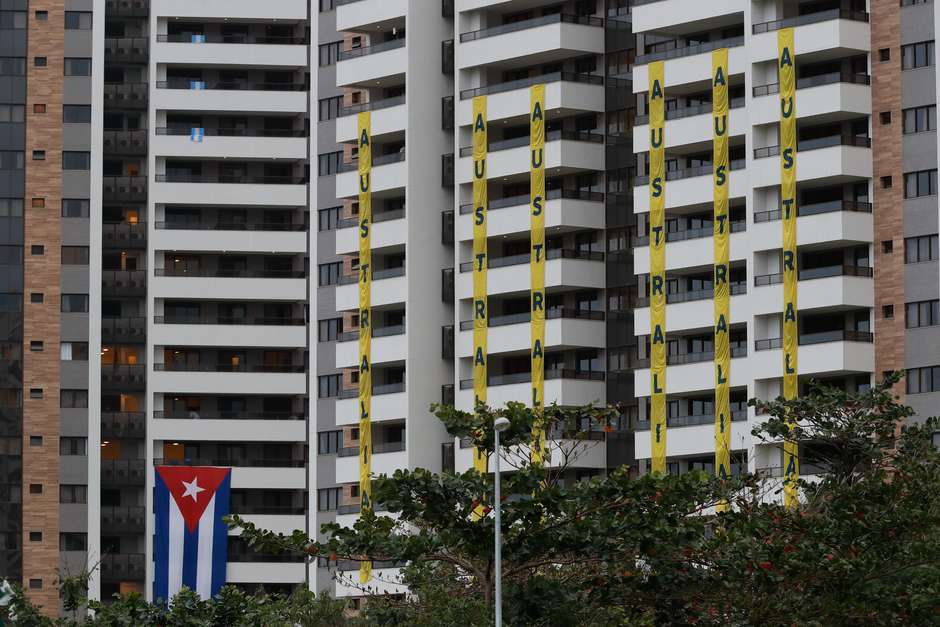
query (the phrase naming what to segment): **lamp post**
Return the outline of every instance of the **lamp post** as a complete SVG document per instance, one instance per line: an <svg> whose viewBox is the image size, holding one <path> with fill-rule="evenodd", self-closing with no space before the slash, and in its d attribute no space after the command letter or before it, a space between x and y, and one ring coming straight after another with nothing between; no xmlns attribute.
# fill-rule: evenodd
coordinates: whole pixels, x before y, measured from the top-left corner
<svg viewBox="0 0 940 627"><path fill-rule="evenodd" d="M500 462L500 447L499 440L501 432L506 430L510 425L509 420L503 416L494 420L494 429L495 443L494 447L495 463L494 472L495 476L494 487L495 509L495 627L502 627L502 599L501 546L501 500L500 489L501 485Z"/></svg>

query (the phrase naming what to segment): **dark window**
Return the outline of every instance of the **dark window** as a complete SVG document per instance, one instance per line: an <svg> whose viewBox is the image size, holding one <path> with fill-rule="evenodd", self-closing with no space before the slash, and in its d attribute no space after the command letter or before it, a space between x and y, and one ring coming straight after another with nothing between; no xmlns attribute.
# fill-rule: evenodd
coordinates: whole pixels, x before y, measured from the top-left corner
<svg viewBox="0 0 940 627"><path fill-rule="evenodd" d="M63 105L63 122L68 123L91 123L91 105Z"/></svg>
<svg viewBox="0 0 940 627"><path fill-rule="evenodd" d="M88 342L62 342L60 345L60 359L63 361L88 361L89 357L89 353Z"/></svg>
<svg viewBox="0 0 940 627"><path fill-rule="evenodd" d="M21 76L25 75L26 60L22 57L0 57L0 75L15 76Z"/></svg>
<svg viewBox="0 0 940 627"><path fill-rule="evenodd" d="M907 328L914 328L932 326L940 324L940 300L931 300L908 303L905 306L905 322Z"/></svg>
<svg viewBox="0 0 940 627"><path fill-rule="evenodd" d="M90 58L64 58L64 72L65 76L91 76L92 65Z"/></svg>
<svg viewBox="0 0 940 627"><path fill-rule="evenodd" d="M72 389L62 389L60 392L60 408L88 408L88 390Z"/></svg>
<svg viewBox="0 0 940 627"><path fill-rule="evenodd" d="M61 251L61 261L62 265L89 265L89 247L85 246L62 246Z"/></svg>
<svg viewBox="0 0 940 627"><path fill-rule="evenodd" d="M14 11L2 10L0 13L0 29L19 30L24 30L27 26L27 11Z"/></svg>
<svg viewBox="0 0 940 627"><path fill-rule="evenodd" d="M319 121L326 121L337 117L339 109L342 105L343 95L318 100L319 102Z"/></svg>
<svg viewBox="0 0 940 627"><path fill-rule="evenodd" d="M329 207L331 208L322 209L318 211L319 223L319 231L326 231L336 229L338 223L340 214L342 207Z"/></svg>
<svg viewBox="0 0 940 627"><path fill-rule="evenodd" d="M338 395L342 385L342 374L318 375L318 398L326 398L335 397Z"/></svg>
<svg viewBox="0 0 940 627"><path fill-rule="evenodd" d="M24 167L25 159L23 151L0 151L0 170L22 170Z"/></svg>
<svg viewBox="0 0 940 627"><path fill-rule="evenodd" d="M60 551L87 551L87 534L78 532L70 532L68 533L60 533Z"/></svg>
<svg viewBox="0 0 940 627"><path fill-rule="evenodd" d="M23 105L11 104L0 104L0 123L8 123L12 122L17 123L21 123L25 121L25 108Z"/></svg>
<svg viewBox="0 0 940 627"><path fill-rule="evenodd" d="M910 198L932 196L937 194L937 169L905 173L905 181L904 198Z"/></svg>
<svg viewBox="0 0 940 627"><path fill-rule="evenodd" d="M60 437L60 455L65 456L87 456L87 438L83 437Z"/></svg>
<svg viewBox="0 0 940 627"><path fill-rule="evenodd" d="M934 41L927 41L901 46L902 58L902 69L907 70L934 65Z"/></svg>
<svg viewBox="0 0 940 627"><path fill-rule="evenodd" d="M936 130L936 105L929 105L926 106L903 109L903 132L906 134Z"/></svg>
<svg viewBox="0 0 940 627"><path fill-rule="evenodd" d="M925 367L908 369L906 377L906 389L908 394L914 394L934 392L940 391L940 366Z"/></svg>
<svg viewBox="0 0 940 627"><path fill-rule="evenodd" d="M62 170L90 170L90 152L78 151L62 151Z"/></svg>
<svg viewBox="0 0 940 627"><path fill-rule="evenodd" d="M47 67L47 57L43 56L35 56L34 59L34 67Z"/></svg>
<svg viewBox="0 0 940 627"><path fill-rule="evenodd" d="M80 11L65 11L65 26L66 30L92 30L92 12Z"/></svg>
<svg viewBox="0 0 940 627"><path fill-rule="evenodd" d="M337 41L319 45L318 49L319 55L319 66L322 67L332 65L337 61L338 54L342 43L341 41Z"/></svg>
<svg viewBox="0 0 940 627"><path fill-rule="evenodd" d="M62 217L78 218L89 217L90 203L89 199L62 199Z"/></svg>
<svg viewBox="0 0 940 627"><path fill-rule="evenodd" d="M87 503L87 485L71 484L60 484L60 503L69 503L82 504Z"/></svg>
<svg viewBox="0 0 940 627"><path fill-rule="evenodd" d="M32 160L43 161L46 157L46 152L43 150L32 150Z"/></svg>
<svg viewBox="0 0 940 627"><path fill-rule="evenodd" d="M328 286L336 284L341 270L342 262L332 262L330 263L321 264L318 266L319 274L319 286Z"/></svg>
<svg viewBox="0 0 940 627"><path fill-rule="evenodd" d="M333 319L320 320L319 325L318 338L319 342L324 342L335 341L340 333L342 332L342 318L331 318Z"/></svg>
<svg viewBox="0 0 940 627"><path fill-rule="evenodd" d="M333 454L337 452L341 446L342 442L342 431L335 430L333 431L329 431L319 432L318 437L318 454Z"/></svg>
<svg viewBox="0 0 940 627"><path fill-rule="evenodd" d="M342 493L342 488L337 487L335 488L326 488L317 490L318 504L318 511L332 511L337 510Z"/></svg>
<svg viewBox="0 0 940 627"><path fill-rule="evenodd" d="M938 234L915 237L905 238L905 263L917 263L936 260L938 259Z"/></svg>
<svg viewBox="0 0 940 627"><path fill-rule="evenodd" d="M23 214L23 199L0 198L0 217L21 217Z"/></svg>
<svg viewBox="0 0 940 627"><path fill-rule="evenodd" d="M318 176L326 176L336 174L342 161L343 155L342 151L337 151L318 155Z"/></svg>
<svg viewBox="0 0 940 627"><path fill-rule="evenodd" d="M335 0L319 0L319 12L327 12L333 10L335 7Z"/></svg>

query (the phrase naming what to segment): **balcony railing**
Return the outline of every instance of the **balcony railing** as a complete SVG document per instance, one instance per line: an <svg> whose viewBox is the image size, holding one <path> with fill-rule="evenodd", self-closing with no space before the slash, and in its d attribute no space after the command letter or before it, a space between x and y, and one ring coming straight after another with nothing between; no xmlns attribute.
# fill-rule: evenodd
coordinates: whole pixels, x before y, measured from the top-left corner
<svg viewBox="0 0 940 627"><path fill-rule="evenodd" d="M260 176L213 174L196 174L174 173L156 175L155 180L162 183L209 183L232 184L279 185L302 185L307 183L306 177L298 176L282 176L264 175Z"/></svg>
<svg viewBox="0 0 940 627"><path fill-rule="evenodd" d="M145 461L141 459L135 459L131 460L101 460L101 471L102 483L105 485L143 485L146 479L145 466Z"/></svg>
<svg viewBox="0 0 940 627"><path fill-rule="evenodd" d="M233 458L218 458L197 456L180 459L165 459L157 458L153 460L155 466L204 466L278 468L303 468L306 464L306 460L289 457L275 458L245 457Z"/></svg>
<svg viewBox="0 0 940 627"><path fill-rule="evenodd" d="M301 317L244 316L204 315L193 315L172 314L161 316L154 316L154 324L215 325L245 325L268 326L303 326L307 322Z"/></svg>
<svg viewBox="0 0 940 627"><path fill-rule="evenodd" d="M148 39L143 37L135 38L124 37L117 38L106 37L105 40L105 56L109 61L130 62L146 62L148 58L149 43Z"/></svg>
<svg viewBox="0 0 940 627"><path fill-rule="evenodd" d="M302 270L244 269L205 269L201 268L191 269L155 268L154 276L173 277L200 277L229 278L260 278L299 279L306 278L306 272Z"/></svg>
<svg viewBox="0 0 940 627"><path fill-rule="evenodd" d="M869 343L873 343L873 334L869 332L850 330L834 330L832 331L810 333L800 333L798 341L800 346L843 341L854 342ZM755 350L758 351L781 349L783 345L783 338L770 338L770 339L755 340Z"/></svg>
<svg viewBox="0 0 940 627"><path fill-rule="evenodd" d="M401 452L406 450L405 441L399 442L392 442L376 444L373 445L373 454L378 454L396 452ZM340 457L351 457L358 456L360 451L359 446L353 446L340 448L337 454Z"/></svg>
<svg viewBox="0 0 940 627"><path fill-rule="evenodd" d="M105 0L106 17L146 17L149 12L149 0Z"/></svg>
<svg viewBox="0 0 940 627"><path fill-rule="evenodd" d="M547 84L562 81L598 85L604 85L604 77L596 75L567 72L553 72L544 74L475 88L460 91L460 99L465 100L482 95L488 95L522 89L537 84Z"/></svg>
<svg viewBox="0 0 940 627"><path fill-rule="evenodd" d="M102 554L100 563L102 579L106 581L115 581L142 580L145 576L145 571L146 556L143 554Z"/></svg>
<svg viewBox="0 0 940 627"><path fill-rule="evenodd" d="M869 16L867 12L838 9L824 11L783 19L754 24L752 28L753 34L760 34L780 30L786 28L795 27L839 19L863 22L869 22Z"/></svg>
<svg viewBox="0 0 940 627"><path fill-rule="evenodd" d="M305 37L285 36L265 36L241 34L209 35L192 33L194 34L157 34L157 41L163 43L201 43L224 44L265 44L288 45L305 45L309 42Z"/></svg>
<svg viewBox="0 0 940 627"><path fill-rule="evenodd" d="M674 120L681 119L698 115L711 114L713 110L713 103L707 102L699 105L683 107L665 111L665 120ZM728 106L732 109L743 108L745 105L745 97L731 99ZM649 115L637 115L634 121L634 125L649 124Z"/></svg>
<svg viewBox="0 0 940 627"><path fill-rule="evenodd" d="M144 82L142 83L104 83L104 104L110 108L129 108L138 109L147 107L148 97L148 84Z"/></svg>
<svg viewBox="0 0 940 627"><path fill-rule="evenodd" d="M583 260L592 261L604 261L604 253L596 251L585 251L570 249L549 249L545 255L546 260L563 259ZM528 252L523 254L501 257L489 257L487 267L490 269L530 263L531 256ZM469 262L464 262L460 264L460 272L471 272L475 262L471 261Z"/></svg>
<svg viewBox="0 0 940 627"><path fill-rule="evenodd" d="M842 265L805 269L798 269L798 280L809 280L842 276L859 277L869 278L873 276L873 268L865 266ZM774 273L776 274L758 275L754 277L754 286L764 286L783 283L783 273Z"/></svg>
<svg viewBox="0 0 940 627"><path fill-rule="evenodd" d="M103 291L110 294L133 295L142 294L146 292L147 280L147 276L146 272L142 270L132 271L102 271L102 287Z"/></svg>
<svg viewBox="0 0 940 627"><path fill-rule="evenodd" d="M797 153L837 146L847 146L867 148L871 148L871 138L848 135L835 135L805 140L798 140L797 145ZM780 153L780 145L754 149L754 158L757 159L778 156Z"/></svg>
<svg viewBox="0 0 940 627"><path fill-rule="evenodd" d="M702 176L709 176L713 175L714 165L710 163L705 165L683 169L671 170L666 172L666 181L671 181L682 180ZM731 161L729 169L733 171L741 170L746 168L746 159L736 159ZM637 176L634 180L635 186L641 186L649 184L649 175Z"/></svg>
<svg viewBox="0 0 940 627"><path fill-rule="evenodd" d="M144 202L147 198L147 176L102 176L103 190L103 200L107 201L122 202Z"/></svg>
<svg viewBox="0 0 940 627"><path fill-rule="evenodd" d="M338 57L338 61L342 61L370 55L405 47L407 39L403 38L394 39L369 46L349 49L340 51Z"/></svg>
<svg viewBox="0 0 940 627"><path fill-rule="evenodd" d="M113 246L123 248L129 247L140 248L146 247L147 231L147 224L143 222L132 223L122 222L120 223L102 223L102 241L105 246Z"/></svg>
<svg viewBox="0 0 940 627"><path fill-rule="evenodd" d="M105 130L103 133L103 148L105 152L114 154L127 155L141 155L146 153L148 141L147 129L139 129L137 130Z"/></svg>
<svg viewBox="0 0 940 627"><path fill-rule="evenodd" d="M545 133L545 141L555 141L562 140L595 143L602 144L604 140L603 135L587 131L575 131L558 130ZM526 146L529 146L530 140L529 135L525 136L492 142L489 143L488 151L493 152ZM460 147L460 157L472 156L473 146Z"/></svg>
<svg viewBox="0 0 940 627"><path fill-rule="evenodd" d="M564 379L601 382L605 380L605 373L597 371L579 371L571 369L546 369L544 375L545 380L553 380ZM524 372L502 375L495 375L488 377L488 386L512 385L522 383L527 383L531 381L531 372ZM472 389L474 383L473 379L460 380L460 389Z"/></svg>
<svg viewBox="0 0 940 627"><path fill-rule="evenodd" d="M307 86L302 83L272 82L242 80L238 81L218 81L210 82L200 79L180 78L172 77L165 80L156 82L156 88L161 89L207 90L240 90L263 91L307 91Z"/></svg>
<svg viewBox="0 0 940 627"><path fill-rule="evenodd" d="M307 513L306 508L302 506L278 505L268 505L261 503L233 503L230 505L230 509L233 514L243 515L303 515Z"/></svg>
<svg viewBox="0 0 940 627"><path fill-rule="evenodd" d="M145 341L147 325L145 317L129 317L125 318L102 318L101 325L102 340L109 342L124 343L141 342Z"/></svg>
<svg viewBox="0 0 940 627"><path fill-rule="evenodd" d="M158 230L197 230L228 231L269 231L273 232L294 231L304 231L308 230L308 225L302 223L282 222L256 222L192 221L173 220L165 222L156 222L154 226Z"/></svg>
<svg viewBox="0 0 940 627"><path fill-rule="evenodd" d="M110 389L118 388L135 389L143 389L146 384L146 366L143 364L118 364L114 365L101 365L101 382L102 386Z"/></svg>
<svg viewBox="0 0 940 627"><path fill-rule="evenodd" d="M373 281L404 276L405 276L405 266L396 267L377 270L372 271L372 277ZM342 275L338 278L337 285L348 285L357 284L359 280L359 276L358 271L350 275Z"/></svg>
<svg viewBox="0 0 940 627"><path fill-rule="evenodd" d="M797 79L796 84L796 89L803 89L832 84L844 83L866 85L871 85L871 76L863 73L837 72L833 72L819 75L806 77ZM775 94L779 93L779 83L772 83L753 87L753 93L754 97L758 97Z"/></svg>
<svg viewBox="0 0 940 627"><path fill-rule="evenodd" d="M372 163L373 167L406 161L406 150L401 150L394 153L378 156L373 158ZM353 172L358 170L358 161L340 163L337 171L341 173L346 172Z"/></svg>
<svg viewBox="0 0 940 627"><path fill-rule="evenodd" d="M667 231L666 236L666 242L675 242L712 237L714 233L714 228L711 224L706 227L673 231ZM730 222L730 233L746 232L746 221L741 220ZM634 237L633 240L634 246L639 247L648 246L650 241L649 235Z"/></svg>
<svg viewBox="0 0 940 627"><path fill-rule="evenodd" d="M710 351L702 351L680 354L675 354L667 355L667 365L683 365L706 362L714 360L714 350ZM747 357L747 345L730 346L730 357L734 358ZM634 363L635 368L650 368L650 358L644 359L637 359Z"/></svg>
<svg viewBox="0 0 940 627"><path fill-rule="evenodd" d="M404 218L406 213L406 209L402 208L393 210L374 212L372 218L372 224L388 221L400 219ZM356 215L355 217L341 218L337 223L337 228L357 228L359 225L359 219Z"/></svg>
<svg viewBox="0 0 940 627"><path fill-rule="evenodd" d="M723 48L730 48L744 45L744 36L739 36L686 46L639 55L635 58L635 65L644 64L660 60L667 60L700 54Z"/></svg>
<svg viewBox="0 0 940 627"><path fill-rule="evenodd" d="M580 309L559 307L561 308L551 308L546 311L545 319L576 319L598 321L605 321L605 312L596 310L588 310ZM516 324L527 323L531 322L531 312L521 312L521 313L499 316L495 316L488 318L488 327L496 327ZM473 330L473 320L460 321L460 331Z"/></svg>
<svg viewBox="0 0 940 627"><path fill-rule="evenodd" d="M359 112L374 111L406 104L406 96L402 95L396 97L374 100L367 102L341 107L339 108L338 115L340 117L358 114Z"/></svg>
<svg viewBox="0 0 940 627"><path fill-rule="evenodd" d="M554 189L546 191L546 200L566 199L587 201L591 202L603 202L605 197L603 193L584 190L568 189ZM492 210L514 207L526 206L530 203L531 199L529 194L506 197L490 200L487 209ZM464 215L472 213L474 208L472 203L466 203L459 206L460 214Z"/></svg>
<svg viewBox="0 0 940 627"><path fill-rule="evenodd" d="M597 27L601 27L605 24L602 18L591 16L581 16L569 14L552 14L514 22L460 34L460 39L462 43L534 28L550 24L565 23L578 24Z"/></svg>
<svg viewBox="0 0 940 627"><path fill-rule="evenodd" d="M406 334L406 328L404 324L373 328L371 338L388 337ZM357 341L360 336L359 329L340 333L337 336L337 342Z"/></svg>
<svg viewBox="0 0 940 627"><path fill-rule="evenodd" d="M670 293L666 295L666 300L668 304L673 304L713 299L714 295L713 287L707 289ZM748 285L744 282L732 282L730 285L730 295L737 295L746 294ZM649 297L637 297L635 307L640 308L649 307Z"/></svg>
<svg viewBox="0 0 940 627"><path fill-rule="evenodd" d="M144 530L146 518L146 508L141 506L117 506L107 507L101 507L101 523L102 531L123 533L134 532L141 532Z"/></svg>
<svg viewBox="0 0 940 627"><path fill-rule="evenodd" d="M228 373L302 373L305 369L304 365L286 364L270 364L256 363L252 364L238 363L237 364L221 362L216 364L164 363L154 363L154 371L163 372L205 372Z"/></svg>
<svg viewBox="0 0 940 627"><path fill-rule="evenodd" d="M102 412L101 417L101 434L103 438L142 438L146 433L146 414L143 412Z"/></svg>
<svg viewBox="0 0 940 627"><path fill-rule="evenodd" d="M667 427L681 427L707 425L714 425L715 419L714 414L694 414L683 416L672 416L667 418ZM731 410L731 422L747 421L747 408ZM648 420L637 420L636 427L639 430L650 430L650 421Z"/></svg>
<svg viewBox="0 0 940 627"><path fill-rule="evenodd" d="M841 200L830 201L801 205L797 204L797 216L799 217L846 211L849 212L872 213L872 204L868 202ZM781 220L782 218L782 212L778 209L767 211L754 213L754 222L758 223Z"/></svg>
<svg viewBox="0 0 940 627"><path fill-rule="evenodd" d="M174 125L166 127L159 127L155 129L156 135L171 136L191 136L194 130L200 130L203 136L234 137L256 137L279 138L302 138L308 136L308 132L302 129L280 129L246 128L204 127L199 127Z"/></svg>
<svg viewBox="0 0 940 627"><path fill-rule="evenodd" d="M197 409L185 410L154 411L153 416L155 420L272 420L276 421L285 420L304 420L308 417L301 412L250 411L227 411L223 410L213 411Z"/></svg>
<svg viewBox="0 0 940 627"><path fill-rule="evenodd" d="M405 392L406 388L405 383L400 383L383 384L377 385L373 384L372 394L373 396ZM357 398L359 393L358 388L352 388L350 389L345 389L340 391L338 396L341 399Z"/></svg>

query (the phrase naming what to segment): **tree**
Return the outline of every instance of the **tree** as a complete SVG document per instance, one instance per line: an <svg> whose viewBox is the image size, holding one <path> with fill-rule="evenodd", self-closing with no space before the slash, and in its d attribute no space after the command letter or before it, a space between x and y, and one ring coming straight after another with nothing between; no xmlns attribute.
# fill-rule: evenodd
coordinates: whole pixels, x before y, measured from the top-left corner
<svg viewBox="0 0 940 627"><path fill-rule="evenodd" d="M921 625L940 624L940 456L930 440L938 421L898 428L912 414L889 391L897 375L860 396L820 387L799 400L753 403L772 418L754 432L768 443L780 443L785 433L801 442L827 470L819 480L800 482L803 504L793 512L767 496L780 482L753 474L722 481L695 471L681 476L631 476L623 469L583 482L564 481L551 465L520 464L504 478L508 498L503 502L504 618L512 625ZM476 507L492 508L492 478L475 472L434 474L417 468L374 479L373 499L399 515L398 521L366 511L351 530L331 523L322 527L327 541L313 541L300 531L288 537L265 531L234 516L233 521L250 545L269 551L298 551L308 556L407 563L401 579L412 591L406 598L371 597L363 618L377 624L489 625L493 600L493 519L473 517ZM493 455L493 419L506 416L511 426L501 437L509 450L528 446L538 415L518 403L499 409L481 407L473 414L439 406L435 411L453 437L466 438ZM603 428L618 416L616 408L550 408L545 409L543 428L568 430L588 424ZM714 505L723 499L731 503L730 510L716 515ZM798 425L789 432L788 417ZM437 622L420 622L430 614Z"/></svg>

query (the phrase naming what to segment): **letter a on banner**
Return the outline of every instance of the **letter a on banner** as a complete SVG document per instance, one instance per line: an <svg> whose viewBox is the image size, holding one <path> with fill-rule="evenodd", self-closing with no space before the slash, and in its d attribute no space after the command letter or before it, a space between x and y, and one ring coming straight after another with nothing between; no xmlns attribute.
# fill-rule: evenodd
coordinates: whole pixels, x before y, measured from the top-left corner
<svg viewBox="0 0 940 627"><path fill-rule="evenodd" d="M486 160L488 148L487 117L487 96L478 96L473 99L472 153L473 235L473 253L472 266L473 288L473 369L474 405L487 402L487 335L488 329L487 278L488 256L487 234L488 192ZM488 472L488 459L484 449L474 448L474 468L481 473Z"/></svg>
<svg viewBox="0 0 940 627"><path fill-rule="evenodd" d="M714 321L715 417L715 473L720 478L730 478L731 415L730 408L730 287L729 283L730 263L729 176L729 100L728 77L728 48L723 48L712 52L713 134L713 171ZM720 503L718 509L724 512L728 504Z"/></svg>
<svg viewBox="0 0 940 627"><path fill-rule="evenodd" d="M362 512L372 509L371 474L372 443L371 432L371 403L372 391L371 358L372 319L371 312L371 288L372 278L371 255L372 199L371 182L372 159L371 138L371 112L360 112L358 116L359 232L359 319L360 323L359 344L359 448L361 508ZM360 583L367 583L371 577L372 565L371 561L363 561L360 566Z"/></svg>
<svg viewBox="0 0 940 627"><path fill-rule="evenodd" d="M531 328L531 368L532 406L536 414L531 455L532 463L541 463L545 456L545 436L541 421L544 404L544 355L545 333L545 186L544 154L545 150L545 88L543 83L530 87L530 234L531 245L530 266L531 288L530 296Z"/></svg>
<svg viewBox="0 0 940 627"><path fill-rule="evenodd" d="M782 226L782 257L784 294L783 313L783 390L785 399L795 399L798 395L798 376L797 363L798 341L797 302L798 268L797 263L797 209L796 186L797 130L795 103L795 69L794 32L792 28L778 30L778 76L780 103L780 140L781 186L780 191ZM797 483L799 471L798 443L789 438L784 441L784 504L791 509L798 505L798 492Z"/></svg>
<svg viewBox="0 0 940 627"><path fill-rule="evenodd" d="M649 226L650 230L650 301L651 335L650 344L651 366L651 416L652 472L666 473L666 358L665 229L665 148L664 144L665 102L664 63L660 61L648 64L649 86L650 168L649 184L650 202Z"/></svg>

